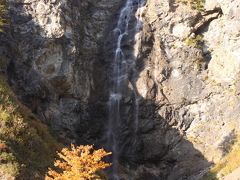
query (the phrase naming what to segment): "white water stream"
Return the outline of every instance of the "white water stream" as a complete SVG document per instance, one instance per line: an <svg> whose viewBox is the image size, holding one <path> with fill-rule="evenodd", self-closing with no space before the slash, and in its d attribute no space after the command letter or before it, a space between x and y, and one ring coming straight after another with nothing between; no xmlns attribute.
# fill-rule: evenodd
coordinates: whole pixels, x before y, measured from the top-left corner
<svg viewBox="0 0 240 180"><path fill-rule="evenodd" d="M116 28L113 30L116 35L117 33L117 39L114 59L113 66L112 81L112 85L109 98L109 120L107 130L107 145L113 153L112 162L112 175L111 179L117 180L119 179L118 172L118 165L120 145L118 141L119 132L119 128L123 122L122 123L121 111L121 102L127 90L129 82L129 71L136 72L136 61L139 55L139 51L141 46L141 41L142 17L144 6L145 0L127 0L124 6L121 10ZM135 33L134 39L133 54L134 58L130 59L127 58L122 48L123 37L129 37L129 24L135 13L136 20L134 29ZM139 102L138 93L133 89L134 93L134 130L136 134L138 130Z"/></svg>

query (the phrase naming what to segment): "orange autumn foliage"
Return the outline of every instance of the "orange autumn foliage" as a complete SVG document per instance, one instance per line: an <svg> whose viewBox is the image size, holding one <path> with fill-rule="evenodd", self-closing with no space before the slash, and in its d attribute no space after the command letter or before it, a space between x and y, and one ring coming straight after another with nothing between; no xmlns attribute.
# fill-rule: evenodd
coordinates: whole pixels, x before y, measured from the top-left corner
<svg viewBox="0 0 240 180"><path fill-rule="evenodd" d="M5 143L0 143L0 153L2 151L6 151L7 147Z"/></svg>
<svg viewBox="0 0 240 180"><path fill-rule="evenodd" d="M94 150L92 145L74 147L76 146L72 145L71 144L71 149L65 148L59 153L58 154L61 160L56 160L54 164L54 166L62 172L58 172L54 170L50 169L49 168L48 174L45 178L45 180L85 180L96 179L100 178L96 173L100 170L104 169L110 166L111 165L110 163L106 163L102 161L102 158L111 154L110 152L106 152L104 149Z"/></svg>

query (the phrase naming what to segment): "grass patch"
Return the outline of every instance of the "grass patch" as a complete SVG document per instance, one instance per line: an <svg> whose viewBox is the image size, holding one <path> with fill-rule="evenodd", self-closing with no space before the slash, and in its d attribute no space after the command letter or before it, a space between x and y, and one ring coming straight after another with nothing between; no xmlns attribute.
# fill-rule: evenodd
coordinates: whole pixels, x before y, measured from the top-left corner
<svg viewBox="0 0 240 180"><path fill-rule="evenodd" d="M235 170L236 169L240 167L240 134L236 139L236 141L231 148L228 154L218 163L210 170L209 174L204 177L203 180L213 180L217 179L217 174L222 175L220 176L225 176L229 174Z"/></svg>

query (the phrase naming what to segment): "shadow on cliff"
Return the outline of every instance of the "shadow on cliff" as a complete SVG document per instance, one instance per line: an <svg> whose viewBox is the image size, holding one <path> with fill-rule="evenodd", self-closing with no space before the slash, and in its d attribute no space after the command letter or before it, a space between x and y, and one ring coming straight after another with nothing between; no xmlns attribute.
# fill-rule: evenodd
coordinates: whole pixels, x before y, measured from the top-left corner
<svg viewBox="0 0 240 180"><path fill-rule="evenodd" d="M127 89L121 102L120 111L122 123L118 126L117 135L118 146L120 154L119 161L119 173L123 179L156 180L178 180L189 179L187 180L199 179L207 172L211 162L207 161L201 153L193 145L190 141L186 140L176 115L177 111L172 108L170 103L166 103L166 96L162 95L162 102L157 102L156 98L157 94L162 92L161 84L154 79L154 70L152 65L154 62L149 58L153 50L154 37L151 28L147 24L143 24L143 28L138 32L134 31L134 25L140 20L133 16L129 28L129 34L123 39L122 46L123 51L126 57L130 59L128 73L128 84L125 88ZM114 36L113 30L117 23L111 25L106 33L105 39L105 46L99 48L99 60L95 65L96 75L94 81L96 88L92 92L92 99L90 107L92 107L96 113L91 115L92 122L99 122L99 129L91 136L102 138L109 127L107 122L108 116L108 103L111 86L113 62L117 39ZM134 57L134 47L135 42L134 38L137 33L142 33L141 46L138 57ZM138 122L137 125L135 119L136 114L136 98L139 104L138 113ZM104 146L104 142L97 139L94 143L100 147ZM164 107L166 116L162 117L158 112ZM142 92L146 89L145 97L141 96ZM118 19L118 14L112 19ZM164 58L156 57L160 61ZM135 64L133 68L132 64Z"/></svg>

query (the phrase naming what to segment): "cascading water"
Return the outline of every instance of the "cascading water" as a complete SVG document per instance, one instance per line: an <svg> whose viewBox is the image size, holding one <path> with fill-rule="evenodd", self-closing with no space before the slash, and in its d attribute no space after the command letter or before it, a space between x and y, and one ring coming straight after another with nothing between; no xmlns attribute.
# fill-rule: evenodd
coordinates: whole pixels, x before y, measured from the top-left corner
<svg viewBox="0 0 240 180"><path fill-rule="evenodd" d="M126 35L128 34L128 27L131 16L132 11L133 9L133 5L132 0L127 0L127 1L124 7L121 11L117 25L118 26L114 29L114 33L118 33L117 44L113 65L113 85L112 89L110 93L109 104L109 120L107 136L107 143L111 150L113 154L112 165L112 179L119 179L118 176L117 168L119 153L119 149L118 145L117 138L118 133L117 132L121 122L119 121L121 120L120 113L120 105L123 93L124 93L124 89L122 89L126 86L127 80L127 62L123 52L121 48L122 38Z"/></svg>
<svg viewBox="0 0 240 180"><path fill-rule="evenodd" d="M136 72L136 61L139 54L139 49L141 44L141 40L140 31L142 27L142 16L141 18L143 12L144 0L127 0L124 6L121 10L116 28L113 30L117 38L115 53L112 65L112 85L110 93L109 102L109 120L107 130L107 147L111 150L113 154L112 159L112 175L111 179L115 180L119 179L118 174L118 163L120 152L121 146L119 142L120 128L124 124L123 120L121 116L121 107L124 97L127 93L129 81L129 72L132 71L133 73ZM123 38L129 37L129 24L135 12L136 9L136 17L137 21L135 22L134 33L133 58L129 58L124 52L122 48ZM138 121L139 101L138 94L135 87L133 88L134 94L134 128L134 132L137 133L138 129Z"/></svg>
<svg viewBox="0 0 240 180"><path fill-rule="evenodd" d="M139 55L139 52L141 44L141 31L143 24L142 26L143 21L143 17L142 16L144 9L145 0L138 0L138 8L136 14L137 22L135 28L135 34L136 32L134 39L135 37L134 54L135 59L134 63L136 63L137 60ZM139 112L139 105L140 97L139 99L137 91L133 88L134 89L135 103L135 127L134 129L136 133L137 133L139 125L139 118L138 120ZM136 70L136 64L134 64L133 68L135 72Z"/></svg>

